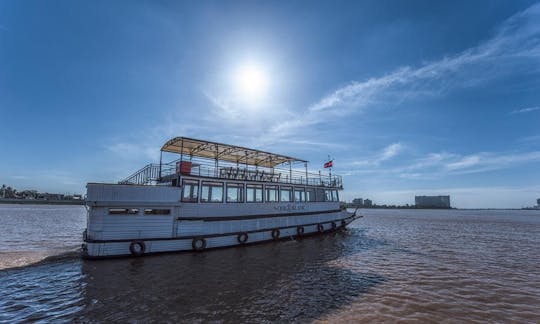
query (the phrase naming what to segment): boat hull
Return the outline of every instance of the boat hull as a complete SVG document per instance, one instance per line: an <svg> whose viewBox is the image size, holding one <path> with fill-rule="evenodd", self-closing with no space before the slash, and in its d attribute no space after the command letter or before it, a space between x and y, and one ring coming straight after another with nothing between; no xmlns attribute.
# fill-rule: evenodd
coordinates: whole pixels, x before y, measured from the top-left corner
<svg viewBox="0 0 540 324"><path fill-rule="evenodd" d="M89 259L97 259L110 257L133 256L138 256L170 252L199 252L213 249L248 245L283 240L299 239L305 237L313 235L322 235L343 229L349 224L357 218L352 213L343 212L340 217L333 221L304 224L281 227L224 233L212 233L179 237L161 238L124 239L118 240L86 240L83 249L83 257ZM141 244L145 247L141 254L131 252L132 244ZM204 243L204 248L199 245L202 239ZM299 233L299 228L303 228L302 233ZM276 230L280 232L276 237Z"/></svg>
<svg viewBox="0 0 540 324"><path fill-rule="evenodd" d="M288 239L296 239L307 235L328 233L345 227L355 219L355 215L340 208L339 202L287 202L265 203L181 203L179 188L173 187L96 184L87 184L88 225L84 235L83 256L87 258L98 258L128 256L138 256L166 252L198 251Z"/></svg>

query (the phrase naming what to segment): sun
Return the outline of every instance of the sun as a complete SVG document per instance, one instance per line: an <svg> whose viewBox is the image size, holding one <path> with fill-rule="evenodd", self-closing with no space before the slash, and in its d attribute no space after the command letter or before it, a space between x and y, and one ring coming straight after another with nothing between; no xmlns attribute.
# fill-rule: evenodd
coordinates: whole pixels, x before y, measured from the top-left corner
<svg viewBox="0 0 540 324"><path fill-rule="evenodd" d="M255 101L263 98L267 91L268 83L267 76L265 70L261 66L254 64L247 64L240 67L236 72L236 89L239 96L244 99L250 101Z"/></svg>

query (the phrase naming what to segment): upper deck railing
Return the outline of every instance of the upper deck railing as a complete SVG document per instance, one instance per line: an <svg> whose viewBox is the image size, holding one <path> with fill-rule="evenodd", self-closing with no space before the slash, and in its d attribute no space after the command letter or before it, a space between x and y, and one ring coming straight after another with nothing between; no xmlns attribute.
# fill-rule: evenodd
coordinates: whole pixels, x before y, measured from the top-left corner
<svg viewBox="0 0 540 324"><path fill-rule="evenodd" d="M120 182L124 184L172 184L177 175L205 177L219 179L273 183L280 183L298 185L325 186L342 189L342 177L331 175L331 171L327 174L308 172L307 161L279 154L271 153L265 151L238 146L184 137L175 137L164 144L161 149L160 164L149 164ZM161 163L164 152L180 154L180 159L165 164ZM303 163L304 170L293 169L293 164Z"/></svg>
<svg viewBox="0 0 540 324"><path fill-rule="evenodd" d="M169 183L176 175L204 177L217 179L260 182L299 185L323 186L341 189L343 187L342 182L342 177L337 175L308 172L304 170L293 169L292 166L288 168L268 168L256 167L249 165L226 163L217 164L198 159L197 160L185 161L180 162L179 160L164 164L160 168L160 164L149 164L120 182L122 184L132 184L145 185L163 183L161 184ZM190 166L179 171L178 163Z"/></svg>

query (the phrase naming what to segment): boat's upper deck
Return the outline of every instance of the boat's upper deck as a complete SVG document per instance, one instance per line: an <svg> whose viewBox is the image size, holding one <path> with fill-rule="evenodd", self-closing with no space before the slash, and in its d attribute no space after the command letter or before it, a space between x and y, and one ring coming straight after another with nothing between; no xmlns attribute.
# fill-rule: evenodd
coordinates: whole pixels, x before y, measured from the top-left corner
<svg viewBox="0 0 540 324"><path fill-rule="evenodd" d="M124 184L136 184L175 183L174 179L181 175L245 181L269 182L276 183L330 187L342 189L342 177L337 175L308 172L307 161L283 155L242 147L182 137L176 137L165 143L161 149L160 164L149 164L120 182ZM180 158L167 163L162 162L164 152L180 154Z"/></svg>

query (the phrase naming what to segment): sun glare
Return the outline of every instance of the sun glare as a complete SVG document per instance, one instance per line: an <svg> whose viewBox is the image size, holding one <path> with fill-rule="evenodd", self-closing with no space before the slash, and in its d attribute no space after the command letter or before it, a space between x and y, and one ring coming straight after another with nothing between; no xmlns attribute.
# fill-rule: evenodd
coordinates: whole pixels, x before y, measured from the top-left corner
<svg viewBox="0 0 540 324"><path fill-rule="evenodd" d="M264 71L262 68L256 65L246 65L237 70L236 81L237 91L242 98L247 99L251 101L261 99L264 95L267 89L268 81Z"/></svg>

